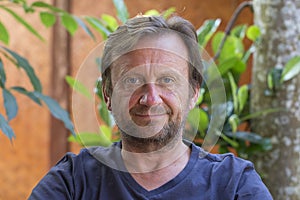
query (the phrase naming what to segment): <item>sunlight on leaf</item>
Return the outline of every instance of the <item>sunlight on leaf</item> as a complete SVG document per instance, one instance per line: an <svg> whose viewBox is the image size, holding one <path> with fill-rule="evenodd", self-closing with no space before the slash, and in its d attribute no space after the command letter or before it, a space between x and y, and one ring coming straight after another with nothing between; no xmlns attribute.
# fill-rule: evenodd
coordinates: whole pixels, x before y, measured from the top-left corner
<svg viewBox="0 0 300 200"><path fill-rule="evenodd" d="M285 81L289 80L300 74L300 56L296 56L294 57L288 61L284 68L282 72L280 81L281 83Z"/></svg>
<svg viewBox="0 0 300 200"><path fill-rule="evenodd" d="M83 146L88 146L86 147L93 146L102 146L106 147L111 145L113 143L104 136L104 134L86 132L82 132L75 135L71 135L68 139L68 141L72 142L76 142L82 145Z"/></svg>
<svg viewBox="0 0 300 200"><path fill-rule="evenodd" d="M47 12L41 12L40 14L40 18L43 24L48 28L54 25L56 21L56 16L54 14Z"/></svg>
<svg viewBox="0 0 300 200"><path fill-rule="evenodd" d="M0 41L4 42L7 46L9 43L9 34L7 30L3 24L1 22L0 20Z"/></svg>
<svg viewBox="0 0 300 200"><path fill-rule="evenodd" d="M87 88L82 83L70 76L66 76L65 79L66 81L72 88L73 89L86 97L90 100L92 100L92 96Z"/></svg>
<svg viewBox="0 0 300 200"><path fill-rule="evenodd" d="M248 38L253 41L257 41L261 34L260 30L258 26L253 25L251 26L247 29L246 34L247 38Z"/></svg>
<svg viewBox="0 0 300 200"><path fill-rule="evenodd" d="M111 32L112 30L112 32L116 30L118 26L118 22L117 21L113 16L106 14L102 14L101 19L102 17L102 19L106 24L106 25Z"/></svg>
<svg viewBox="0 0 300 200"><path fill-rule="evenodd" d="M175 7L171 7L169 8L163 12L162 16L166 19L176 11L176 8Z"/></svg>
<svg viewBox="0 0 300 200"><path fill-rule="evenodd" d="M108 139L106 140L111 140L112 134L112 129L109 127L105 125L100 125L99 129L101 134L105 134L103 135Z"/></svg>
<svg viewBox="0 0 300 200"><path fill-rule="evenodd" d="M147 11L142 15L149 16L159 16L160 14L160 12L155 9L152 9Z"/></svg>
<svg viewBox="0 0 300 200"><path fill-rule="evenodd" d="M196 32L197 32L198 42L200 46L205 47L207 43L211 38L212 36L215 32L219 26L221 22L220 18L215 20L206 20L203 24Z"/></svg>
<svg viewBox="0 0 300 200"><path fill-rule="evenodd" d="M71 35L75 35L74 34L78 28L78 25L76 21L73 17L72 15L65 13L64 12L61 16L61 20L62 24L67 30Z"/></svg>
<svg viewBox="0 0 300 200"><path fill-rule="evenodd" d="M240 87L239 86L237 97L238 95L238 104L239 104L238 108L238 112L241 113L243 110L245 105L246 105L248 98L248 85L244 85Z"/></svg>

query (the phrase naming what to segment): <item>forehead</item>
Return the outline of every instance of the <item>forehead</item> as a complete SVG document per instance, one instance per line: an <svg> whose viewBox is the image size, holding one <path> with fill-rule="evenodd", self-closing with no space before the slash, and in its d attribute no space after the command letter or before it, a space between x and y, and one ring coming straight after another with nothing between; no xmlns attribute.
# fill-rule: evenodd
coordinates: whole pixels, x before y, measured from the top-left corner
<svg viewBox="0 0 300 200"><path fill-rule="evenodd" d="M112 76L117 76L129 70L134 67L141 66L146 66L161 65L166 67L170 67L183 72L188 70L188 51L186 46L182 39L176 34L172 33L160 35L154 35L142 37L139 41L131 51L121 56L115 61L111 67L112 72Z"/></svg>
<svg viewBox="0 0 300 200"><path fill-rule="evenodd" d="M169 32L165 33L162 33L152 34L141 38L136 45L134 49L148 49L146 48L158 49L162 51L169 52L184 58L188 58L188 51L186 46L184 42L180 36L174 32Z"/></svg>

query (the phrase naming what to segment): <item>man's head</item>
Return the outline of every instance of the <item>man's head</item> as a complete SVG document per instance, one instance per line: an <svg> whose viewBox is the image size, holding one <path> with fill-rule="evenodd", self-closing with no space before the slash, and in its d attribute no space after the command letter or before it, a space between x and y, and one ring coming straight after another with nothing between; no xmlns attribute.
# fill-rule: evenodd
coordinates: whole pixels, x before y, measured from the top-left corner
<svg viewBox="0 0 300 200"><path fill-rule="evenodd" d="M102 62L104 95L123 137L122 139L133 140L132 143L157 143L163 146L177 136L180 137L188 111L194 106L201 82L201 76L199 70L201 66L200 54L198 49L197 38L192 25L187 21L178 17L171 18L167 21L160 17L137 17L130 20L111 35L106 43L103 55Z"/></svg>
<svg viewBox="0 0 300 200"><path fill-rule="evenodd" d="M110 67L117 58L132 50L138 41L142 38L148 35L155 35L170 32L177 34L183 41L188 49L188 57L190 68L189 80L191 85L195 88L200 87L202 81L202 77L200 73L202 69L202 65L198 45L197 35L193 26L190 22L180 17L175 16L170 18L167 20L162 17L158 16L152 16L146 17L142 16L138 16L129 20L123 25L118 28L115 32L111 34L106 42L103 54L101 66L102 78L105 87L104 89L107 94L111 95L113 89L111 83L111 71Z"/></svg>

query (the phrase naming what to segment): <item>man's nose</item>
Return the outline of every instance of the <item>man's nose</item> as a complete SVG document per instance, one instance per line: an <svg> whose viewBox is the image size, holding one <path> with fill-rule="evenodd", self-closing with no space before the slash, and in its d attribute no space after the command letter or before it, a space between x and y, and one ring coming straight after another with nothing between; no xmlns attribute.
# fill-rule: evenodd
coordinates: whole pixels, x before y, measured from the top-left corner
<svg viewBox="0 0 300 200"><path fill-rule="evenodd" d="M156 105L162 103L163 101L160 95L161 95L158 88L157 87L154 83L148 83L150 84L145 84L142 89L143 89L143 94L140 99L139 102L139 103L143 105L150 106Z"/></svg>

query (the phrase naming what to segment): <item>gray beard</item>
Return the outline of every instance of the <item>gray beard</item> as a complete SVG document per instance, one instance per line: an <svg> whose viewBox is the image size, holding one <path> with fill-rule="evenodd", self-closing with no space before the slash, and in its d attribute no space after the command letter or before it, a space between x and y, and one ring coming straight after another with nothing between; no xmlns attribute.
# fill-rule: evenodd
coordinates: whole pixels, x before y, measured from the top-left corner
<svg viewBox="0 0 300 200"><path fill-rule="evenodd" d="M176 122L171 121L163 127L161 131L160 131L156 134L150 137L146 138L140 137L136 137L129 134L128 134L120 129L119 129L121 133L122 141L129 145L133 149L137 150L139 152L147 153L161 149L169 145L174 146L171 144L178 142L178 140L182 140L182 133L185 122L178 122L181 120L177 120Z"/></svg>

